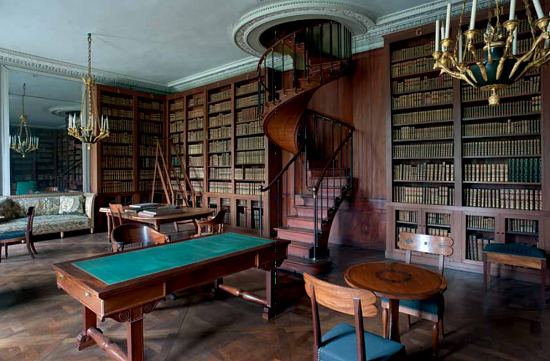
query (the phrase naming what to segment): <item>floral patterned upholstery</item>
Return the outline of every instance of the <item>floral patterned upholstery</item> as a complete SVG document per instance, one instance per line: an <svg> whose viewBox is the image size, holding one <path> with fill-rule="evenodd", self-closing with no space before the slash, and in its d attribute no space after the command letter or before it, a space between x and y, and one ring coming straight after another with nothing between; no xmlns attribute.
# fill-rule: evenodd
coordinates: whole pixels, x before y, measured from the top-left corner
<svg viewBox="0 0 550 361"><path fill-rule="evenodd" d="M0 223L0 232L7 232L11 231L24 230L27 224L26 211L31 205L36 207L33 229L33 234L45 234L77 230L90 229L94 228L94 220L93 213L95 193L58 193L56 194L48 193L46 194L38 194L11 196L9 198L19 205L18 218L13 219L6 222ZM83 197L81 204L84 204L84 208L73 214L59 214L60 204L60 197L77 196Z"/></svg>

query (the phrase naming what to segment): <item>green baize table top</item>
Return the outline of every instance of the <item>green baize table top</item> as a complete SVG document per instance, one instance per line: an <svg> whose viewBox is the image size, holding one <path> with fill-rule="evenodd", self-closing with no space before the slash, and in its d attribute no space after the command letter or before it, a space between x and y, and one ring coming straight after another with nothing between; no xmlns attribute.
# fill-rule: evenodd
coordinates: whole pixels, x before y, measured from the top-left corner
<svg viewBox="0 0 550 361"><path fill-rule="evenodd" d="M146 248L133 251L120 253L92 259L72 262L74 266L99 280L107 285L111 285L192 264L237 252L273 243L273 240L228 232L211 236Z"/></svg>

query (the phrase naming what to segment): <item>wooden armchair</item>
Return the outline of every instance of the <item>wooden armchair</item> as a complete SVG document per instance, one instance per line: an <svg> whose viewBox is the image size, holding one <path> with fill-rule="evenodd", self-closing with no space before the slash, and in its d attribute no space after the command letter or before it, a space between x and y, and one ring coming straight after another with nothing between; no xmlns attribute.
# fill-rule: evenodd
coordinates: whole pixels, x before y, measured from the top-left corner
<svg viewBox="0 0 550 361"><path fill-rule="evenodd" d="M109 207L111 215L110 214L112 225L112 229L117 226L121 225L123 222L122 214L124 213L123 205L119 204L113 204L109 203Z"/></svg>
<svg viewBox="0 0 550 361"><path fill-rule="evenodd" d="M127 223L129 224L123 224L118 226L113 229L111 237L112 251L115 252L119 252L123 251L126 245L132 245L140 247L147 247L153 245L166 243L170 240L168 236L157 231L147 225Z"/></svg>
<svg viewBox="0 0 550 361"><path fill-rule="evenodd" d="M439 256L438 264L439 272L443 275L444 267L445 257L452 255L454 242L452 238L411 233L405 232L401 232L398 237L398 247L406 251L405 258L407 264L411 264L411 257L412 251L423 253L434 254ZM434 355L437 355L440 333L442 338L444 334L443 322L444 310L444 298L442 293L426 300L400 300L399 312L407 314L409 327L410 327L410 316L414 316L423 319L429 320L433 322L432 335L432 350ZM384 336L387 337L388 333L388 317L389 303L387 299L381 298L381 305L383 309L382 319Z"/></svg>
<svg viewBox="0 0 550 361"><path fill-rule="evenodd" d="M195 237L199 237L207 235L210 235L223 232L225 215L227 211L226 209L221 209L214 217L208 220L202 221L198 220L194 220L195 225L198 233L193 236ZM203 233L203 227L205 230Z"/></svg>
<svg viewBox="0 0 550 361"><path fill-rule="evenodd" d="M27 251L33 259L37 253L32 238L32 233L33 223L35 212L35 207L29 207L27 213L27 224L25 230L4 232L0 232L0 262L1 260L1 255L2 245L4 246L5 252L5 257L8 258L8 245L11 245L21 243L26 243Z"/></svg>
<svg viewBox="0 0 550 361"><path fill-rule="evenodd" d="M371 291L339 286L320 280L304 272L305 289L311 300L314 339L313 360L317 361L330 360L385 360L402 359L405 355L404 345L364 330L363 317L373 317L377 316L376 297ZM323 335L321 333L318 309L318 304L333 310L355 316L355 326L345 323L341 323L337 325Z"/></svg>

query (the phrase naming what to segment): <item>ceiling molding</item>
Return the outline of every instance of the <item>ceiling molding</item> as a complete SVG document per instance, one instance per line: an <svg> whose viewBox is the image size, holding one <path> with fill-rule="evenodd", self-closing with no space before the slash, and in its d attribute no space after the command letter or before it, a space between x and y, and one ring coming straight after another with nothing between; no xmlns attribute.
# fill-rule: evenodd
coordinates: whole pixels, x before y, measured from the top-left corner
<svg viewBox="0 0 550 361"><path fill-rule="evenodd" d="M343 24L355 34L362 34L374 26L374 21L365 14L363 9L346 1L336 0L285 0L281 1L265 1L257 7L243 15L236 23L233 28L233 40L238 47L244 51L254 56L260 57L265 49L259 42L259 38L262 32L269 28L278 24L296 20L313 19L327 19L334 20Z"/></svg>
<svg viewBox="0 0 550 361"><path fill-rule="evenodd" d="M0 64L10 66L21 68L38 72L66 77L79 79L83 77L87 74L87 67L74 64L6 49L0 47ZM118 86L128 87L136 89L166 93L172 91L164 84L158 83L130 77L122 74L95 69L93 73L97 82Z"/></svg>

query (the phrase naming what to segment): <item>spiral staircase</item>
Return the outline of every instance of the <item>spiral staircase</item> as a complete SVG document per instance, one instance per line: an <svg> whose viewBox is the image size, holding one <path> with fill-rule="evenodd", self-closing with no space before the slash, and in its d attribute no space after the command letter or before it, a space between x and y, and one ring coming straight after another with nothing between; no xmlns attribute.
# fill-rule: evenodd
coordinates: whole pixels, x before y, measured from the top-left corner
<svg viewBox="0 0 550 361"><path fill-rule="evenodd" d="M270 229L262 232L278 238L290 240L289 256L282 267L295 272L321 273L326 271L331 265L328 243L332 223L341 202L353 195L353 127L340 120L325 116L307 108L314 93L327 84L345 75L351 64L351 32L342 25L332 21L318 21L307 25L275 40L262 56L258 64L260 106L265 134L274 144L293 155L280 172L261 189L261 198L269 196L278 200L275 208L270 211L276 215ZM291 190L290 201L280 202L283 197L283 185Z"/></svg>

